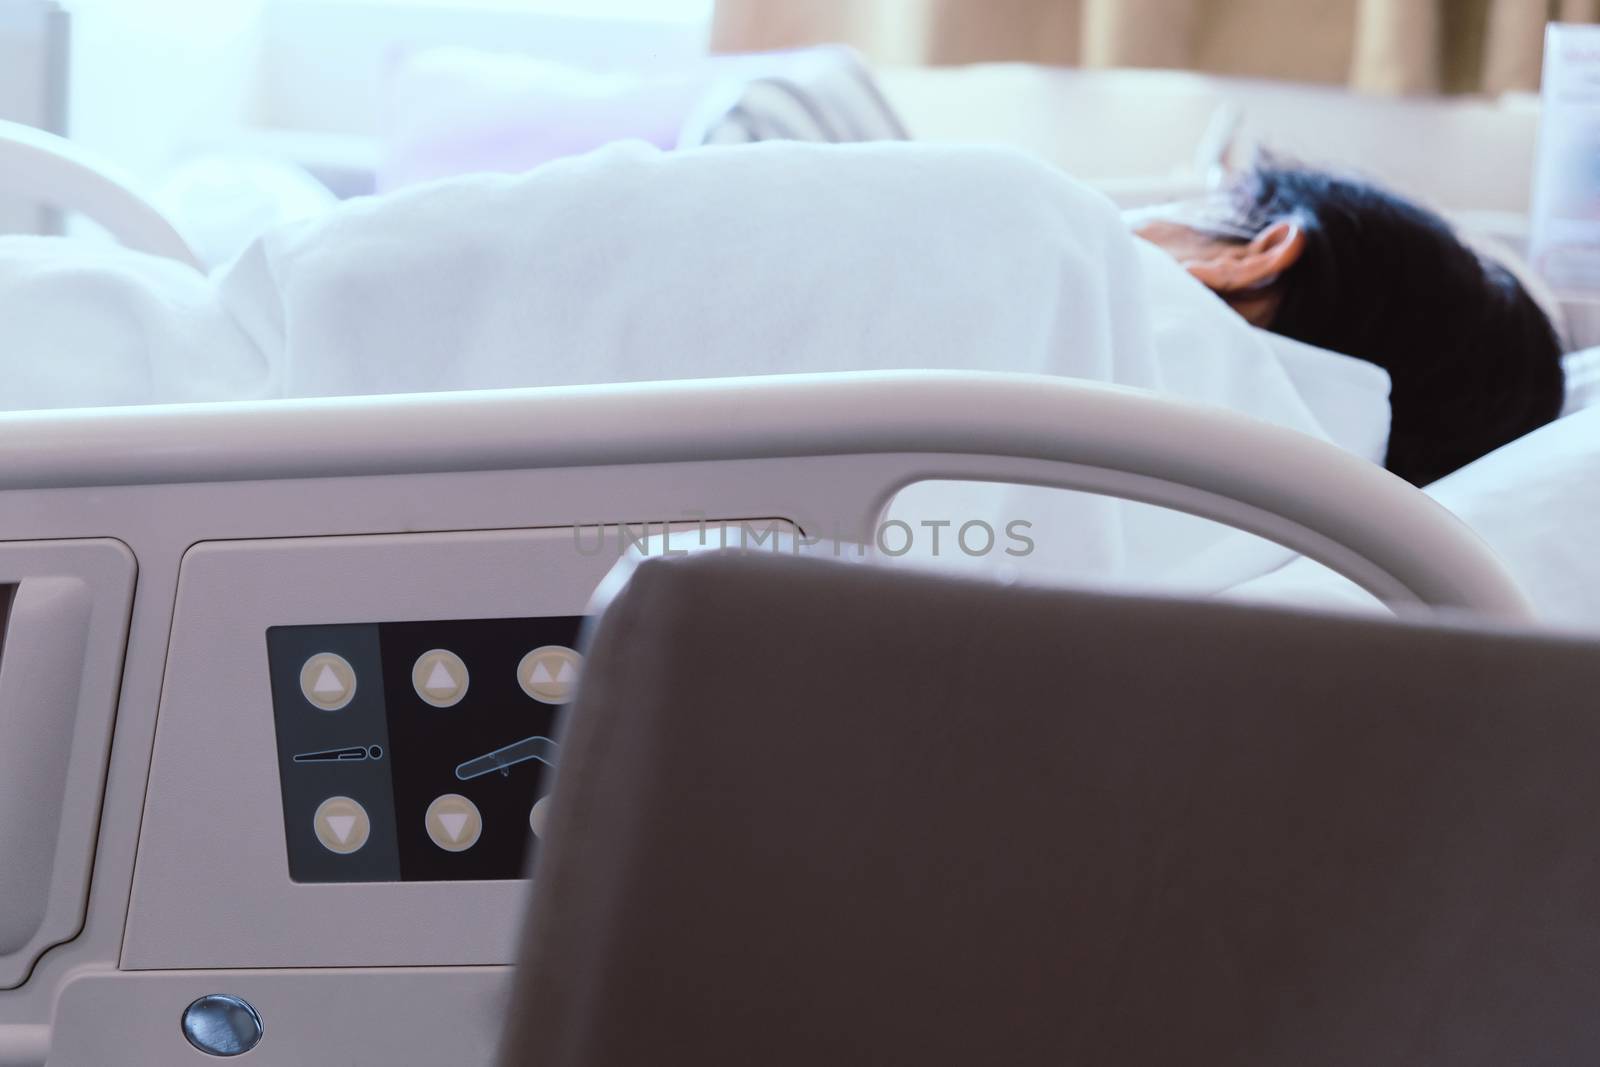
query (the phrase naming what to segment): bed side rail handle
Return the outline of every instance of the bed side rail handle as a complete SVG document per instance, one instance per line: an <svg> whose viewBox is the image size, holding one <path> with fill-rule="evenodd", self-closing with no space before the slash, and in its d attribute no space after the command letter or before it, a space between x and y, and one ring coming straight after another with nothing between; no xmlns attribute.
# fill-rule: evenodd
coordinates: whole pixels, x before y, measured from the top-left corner
<svg viewBox="0 0 1600 1067"><path fill-rule="evenodd" d="M93 599L87 582L75 577L53 576L26 578L16 586L0 652L0 858L0 958L23 950L42 926L49 904L67 774L77 723L82 674L85 666Z"/></svg>

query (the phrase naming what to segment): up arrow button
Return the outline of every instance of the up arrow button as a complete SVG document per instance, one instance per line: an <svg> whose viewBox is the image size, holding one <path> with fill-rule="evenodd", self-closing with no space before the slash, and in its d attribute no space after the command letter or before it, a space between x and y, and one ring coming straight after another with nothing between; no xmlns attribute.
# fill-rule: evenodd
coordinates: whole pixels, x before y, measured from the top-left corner
<svg viewBox="0 0 1600 1067"><path fill-rule="evenodd" d="M436 648L423 653L415 662L411 675L415 692L425 702L435 707L444 708L454 706L466 695L470 679L465 663L459 656L449 650Z"/></svg>
<svg viewBox="0 0 1600 1067"><path fill-rule="evenodd" d="M309 703L323 711L337 711L349 704L356 691L356 674L350 663L341 656L329 651L311 656L302 666L299 677L302 694Z"/></svg>

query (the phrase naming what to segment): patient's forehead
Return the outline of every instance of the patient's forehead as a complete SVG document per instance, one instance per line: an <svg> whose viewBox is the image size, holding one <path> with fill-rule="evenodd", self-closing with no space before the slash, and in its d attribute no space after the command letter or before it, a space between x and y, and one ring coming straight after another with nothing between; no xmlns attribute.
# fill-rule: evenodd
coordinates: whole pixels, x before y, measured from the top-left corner
<svg viewBox="0 0 1600 1067"><path fill-rule="evenodd" d="M1238 221L1233 205L1224 196L1213 195L1204 197L1173 200L1122 211L1123 222L1136 232L1141 232L1151 226L1159 224L1176 226L1214 238L1248 241L1254 238L1255 233Z"/></svg>
<svg viewBox="0 0 1600 1067"><path fill-rule="evenodd" d="M1231 249L1241 249L1248 243L1242 238L1207 233L1180 222L1154 218L1130 220L1130 232L1136 237L1153 245L1180 265L1188 269L1197 264L1213 261Z"/></svg>
<svg viewBox="0 0 1600 1067"><path fill-rule="evenodd" d="M1133 224L1130 228L1135 235L1160 247L1181 260L1186 253L1202 254L1214 249L1219 242L1218 238L1179 223L1160 220L1153 220Z"/></svg>

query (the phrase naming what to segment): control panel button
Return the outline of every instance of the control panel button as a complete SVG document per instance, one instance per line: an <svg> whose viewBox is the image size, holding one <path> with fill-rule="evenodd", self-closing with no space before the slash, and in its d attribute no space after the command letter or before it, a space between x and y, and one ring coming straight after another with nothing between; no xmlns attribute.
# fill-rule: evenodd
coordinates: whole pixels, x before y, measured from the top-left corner
<svg viewBox="0 0 1600 1067"><path fill-rule="evenodd" d="M307 701L317 708L328 711L337 711L349 704L355 693L357 684L355 672L348 660L335 653L325 652L313 655L306 660L300 671L300 688Z"/></svg>
<svg viewBox="0 0 1600 1067"><path fill-rule="evenodd" d="M193 1001L185 1010L182 1017L182 1031L188 1042L201 1052L218 1057L232 1057L251 1051L260 1041L264 1033L261 1018L253 1006L241 998L224 994L211 994Z"/></svg>
<svg viewBox="0 0 1600 1067"><path fill-rule="evenodd" d="M434 707L445 708L457 704L466 694L470 679L465 663L457 654L445 649L431 649L417 659L412 670L413 685L418 697Z"/></svg>
<svg viewBox="0 0 1600 1067"><path fill-rule="evenodd" d="M425 827L430 838L441 849L452 852L462 852L475 845L482 833L482 819L478 808L470 799L458 794L446 794L438 797L429 805L425 817Z"/></svg>
<svg viewBox="0 0 1600 1067"><path fill-rule="evenodd" d="M351 798L336 796L323 801L316 810L313 820L314 831L322 846L336 853L345 854L356 852L365 845L370 835L370 820L363 806Z"/></svg>
<svg viewBox="0 0 1600 1067"><path fill-rule="evenodd" d="M536 837L543 837L548 815L549 796L545 795L535 802L530 810L529 819L530 828Z"/></svg>
<svg viewBox="0 0 1600 1067"><path fill-rule="evenodd" d="M572 700L581 668L582 656L572 649L561 645L546 645L532 650L522 657L518 667L518 679L525 693L534 699L549 704L564 704Z"/></svg>

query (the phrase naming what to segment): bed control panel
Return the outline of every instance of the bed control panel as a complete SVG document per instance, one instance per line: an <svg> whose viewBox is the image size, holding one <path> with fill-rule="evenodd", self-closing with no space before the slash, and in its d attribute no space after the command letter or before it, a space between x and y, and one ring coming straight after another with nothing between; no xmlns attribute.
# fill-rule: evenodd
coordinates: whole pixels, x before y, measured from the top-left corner
<svg viewBox="0 0 1600 1067"><path fill-rule="evenodd" d="M537 843L545 795L556 758L555 723L561 707L571 699L583 662L575 646L583 616L273 627L266 632L289 872L295 882L454 881L523 878Z"/></svg>

